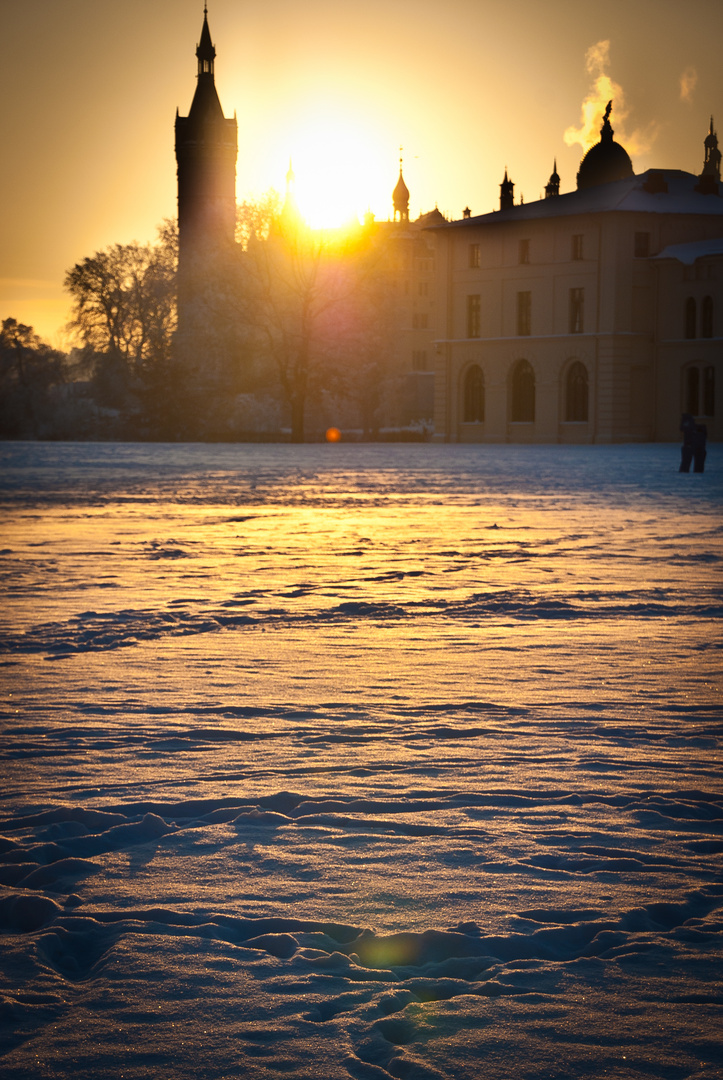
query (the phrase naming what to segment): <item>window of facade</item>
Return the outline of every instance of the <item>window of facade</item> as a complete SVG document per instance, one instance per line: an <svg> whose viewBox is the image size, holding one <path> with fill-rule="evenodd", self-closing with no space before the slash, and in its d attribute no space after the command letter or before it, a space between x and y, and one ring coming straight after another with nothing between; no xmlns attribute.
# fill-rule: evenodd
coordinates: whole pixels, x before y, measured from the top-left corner
<svg viewBox="0 0 723 1080"><path fill-rule="evenodd" d="M688 297L685 303L684 326L684 335L686 339L692 339L696 337L696 300L692 297Z"/></svg>
<svg viewBox="0 0 723 1080"><path fill-rule="evenodd" d="M528 264L530 260L530 239L519 239L519 264Z"/></svg>
<svg viewBox="0 0 723 1080"><path fill-rule="evenodd" d="M477 242L469 245L469 268L477 268L481 266L480 246Z"/></svg>
<svg viewBox="0 0 723 1080"><path fill-rule="evenodd" d="M418 282L418 295L427 297L428 293L428 282Z"/></svg>
<svg viewBox="0 0 723 1080"><path fill-rule="evenodd" d="M474 364L465 372L463 387L463 423L479 423L484 421L485 407L484 376L478 364Z"/></svg>
<svg viewBox="0 0 723 1080"><path fill-rule="evenodd" d="M516 365L512 375L511 384L511 409L510 414L512 422L532 422L535 418L535 376L531 365L525 360L521 360Z"/></svg>
<svg viewBox="0 0 723 1080"><path fill-rule="evenodd" d="M480 295L467 295L467 338L478 338L480 335L481 321L481 314Z"/></svg>
<svg viewBox="0 0 723 1080"><path fill-rule="evenodd" d="M583 259L583 234L574 234L571 238L571 259L575 261L579 261Z"/></svg>
<svg viewBox="0 0 723 1080"><path fill-rule="evenodd" d="M427 371L427 352L424 350L414 350L412 354L412 366L414 371Z"/></svg>
<svg viewBox="0 0 723 1080"><path fill-rule="evenodd" d="M565 380L565 421L570 422L584 422L588 420L588 402L589 390L587 369L581 362L575 361L568 369Z"/></svg>
<svg viewBox="0 0 723 1080"><path fill-rule="evenodd" d="M584 326L584 288L571 288L569 294L569 333L582 333Z"/></svg>
<svg viewBox="0 0 723 1080"><path fill-rule="evenodd" d="M703 298L701 309L701 337L706 338L713 338L713 300L711 296L707 296Z"/></svg>
<svg viewBox="0 0 723 1080"><path fill-rule="evenodd" d="M713 365L691 365L684 370L684 392L683 405L684 411L694 416L703 416L711 418L715 416L715 369Z"/></svg>
<svg viewBox="0 0 723 1080"><path fill-rule="evenodd" d="M517 334L525 336L531 334L531 293L527 291L517 293Z"/></svg>
<svg viewBox="0 0 723 1080"><path fill-rule="evenodd" d="M634 257L639 258L644 258L649 256L650 252L650 232L636 232L634 236Z"/></svg>
<svg viewBox="0 0 723 1080"><path fill-rule="evenodd" d="M428 315L425 313L414 313L412 317L412 325L413 329L428 329Z"/></svg>

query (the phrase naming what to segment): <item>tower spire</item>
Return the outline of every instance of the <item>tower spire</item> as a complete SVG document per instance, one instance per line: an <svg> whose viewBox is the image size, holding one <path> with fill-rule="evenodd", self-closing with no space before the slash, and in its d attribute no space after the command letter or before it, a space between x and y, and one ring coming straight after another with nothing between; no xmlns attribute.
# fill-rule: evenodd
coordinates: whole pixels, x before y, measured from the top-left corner
<svg viewBox="0 0 723 1080"><path fill-rule="evenodd" d="M216 51L211 38L207 15L207 7L204 3L204 19L200 41L196 50L196 54L198 61L198 76L207 75L213 78L214 70L214 63Z"/></svg>
<svg viewBox="0 0 723 1080"><path fill-rule="evenodd" d="M175 122L175 141L178 187L179 266L178 273L178 316L180 337L188 338L195 318L192 314L194 298L203 284L204 267L209 266L220 252L228 250L234 242L236 209L235 192L237 147L237 120L225 118L214 83L214 62L216 53L208 24L206 3L201 34L196 50L198 65L195 91L188 115L182 117L177 110ZM199 341L202 330L199 326Z"/></svg>

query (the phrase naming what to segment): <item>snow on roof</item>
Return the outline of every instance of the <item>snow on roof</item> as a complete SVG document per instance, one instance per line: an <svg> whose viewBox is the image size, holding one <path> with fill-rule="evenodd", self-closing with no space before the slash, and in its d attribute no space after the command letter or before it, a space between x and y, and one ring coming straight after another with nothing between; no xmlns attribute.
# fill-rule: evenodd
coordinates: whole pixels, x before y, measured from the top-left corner
<svg viewBox="0 0 723 1080"><path fill-rule="evenodd" d="M716 256L723 255L723 235L722 237L701 241L677 244L666 247L653 258L660 259L674 259L683 264L690 266L699 259L708 256Z"/></svg>
<svg viewBox="0 0 723 1080"><path fill-rule="evenodd" d="M432 226L439 229L452 228L468 228L477 225L530 221L584 214L608 212L642 212L664 214L696 214L721 217L723 226L723 185L718 185L719 194L703 194L695 190L700 177L683 171L652 169L633 177L528 203L516 205L512 208ZM661 181L667 190L660 190Z"/></svg>

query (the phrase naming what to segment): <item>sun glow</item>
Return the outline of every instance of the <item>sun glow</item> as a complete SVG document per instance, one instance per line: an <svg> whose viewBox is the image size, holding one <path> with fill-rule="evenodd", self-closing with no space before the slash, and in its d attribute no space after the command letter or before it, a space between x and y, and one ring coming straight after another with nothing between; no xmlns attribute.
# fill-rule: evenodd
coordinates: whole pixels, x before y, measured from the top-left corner
<svg viewBox="0 0 723 1080"><path fill-rule="evenodd" d="M373 139L360 127L355 128L339 116L316 114L295 131L290 156L293 168L296 201L302 217L313 228L334 228L361 220L368 209L379 205L387 187L391 193L394 181L392 161L385 161L383 153ZM387 194L382 206L388 201L391 207L391 195Z"/></svg>

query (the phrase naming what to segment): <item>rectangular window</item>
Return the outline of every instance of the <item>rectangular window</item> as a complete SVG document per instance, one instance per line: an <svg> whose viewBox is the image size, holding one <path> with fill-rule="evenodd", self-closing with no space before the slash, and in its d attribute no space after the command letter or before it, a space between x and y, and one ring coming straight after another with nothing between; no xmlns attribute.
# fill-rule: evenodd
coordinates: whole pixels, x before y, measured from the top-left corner
<svg viewBox="0 0 723 1080"><path fill-rule="evenodd" d="M469 268L477 268L481 266L480 251L480 246L477 242L469 245Z"/></svg>
<svg viewBox="0 0 723 1080"><path fill-rule="evenodd" d="M421 296L428 296L428 282L418 282L418 294Z"/></svg>
<svg viewBox="0 0 723 1080"><path fill-rule="evenodd" d="M480 295L467 295L467 338L477 338L480 336L481 314Z"/></svg>
<svg viewBox="0 0 723 1080"><path fill-rule="evenodd" d="M569 333L582 333L584 326L584 288L571 288L569 295Z"/></svg>
<svg viewBox="0 0 723 1080"><path fill-rule="evenodd" d="M583 234L574 234L571 238L571 259L574 261L579 261L583 259Z"/></svg>
<svg viewBox="0 0 723 1080"><path fill-rule="evenodd" d="M423 350L415 350L412 354L412 366L414 371L427 371L427 352Z"/></svg>
<svg viewBox="0 0 723 1080"><path fill-rule="evenodd" d="M531 293L527 291L517 293L517 335L530 335L531 331Z"/></svg>
<svg viewBox="0 0 723 1080"><path fill-rule="evenodd" d="M428 329L428 317L426 313L413 313L412 324L413 329Z"/></svg>
<svg viewBox="0 0 723 1080"><path fill-rule="evenodd" d="M521 239L519 242L519 264L528 264L530 260L530 243L529 239Z"/></svg>
<svg viewBox="0 0 723 1080"><path fill-rule="evenodd" d="M649 256L650 252L650 233L646 232L636 232L634 239L634 257L639 258L645 258Z"/></svg>

